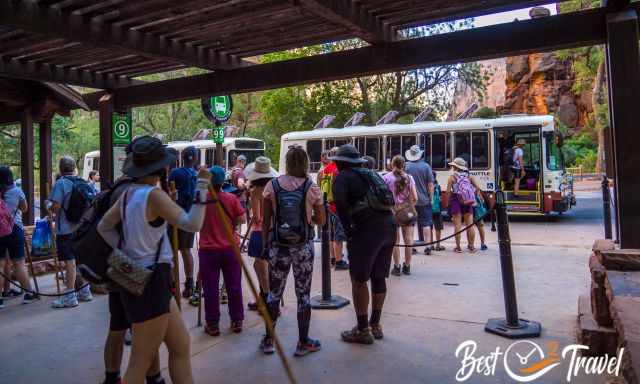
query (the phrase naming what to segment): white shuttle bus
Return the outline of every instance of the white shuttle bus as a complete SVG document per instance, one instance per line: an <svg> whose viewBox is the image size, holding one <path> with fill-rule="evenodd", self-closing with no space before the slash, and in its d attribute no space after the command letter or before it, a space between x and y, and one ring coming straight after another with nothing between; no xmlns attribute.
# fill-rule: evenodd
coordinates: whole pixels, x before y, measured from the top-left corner
<svg viewBox="0 0 640 384"><path fill-rule="evenodd" d="M245 155L247 159L247 164L251 163L259 156L264 156L265 152L265 145L264 141L257 139L245 137L231 137L225 139L222 149L223 150L224 168L227 170L235 165L236 159L239 155ZM184 141L170 142L167 147L174 148L178 153L177 161L175 167L181 166L181 152L189 146L195 146L198 150L199 159L197 163L209 167L213 165L215 158L216 144L211 140L199 140L195 141ZM93 151L85 154L83 172L83 178L87 179L91 170L99 170L100 166L100 151Z"/></svg>
<svg viewBox="0 0 640 384"><path fill-rule="evenodd" d="M425 150L425 159L437 173L437 179L444 193L450 169L448 163L457 156L466 160L472 175L476 177L488 198L493 201L495 197L493 192L499 189L505 192L509 211L515 213L542 214L563 213L576 203L573 194L573 180L565 171L561 149L562 137L555 127L553 116L514 115L491 119L468 119L449 122L420 122L409 124L385 124L373 126L354 126L343 128L320 128L309 131L290 132L281 137L280 169L284 169L285 152L290 145L299 145L306 149L310 157L312 173L317 173L321 166L320 159L321 152L346 143L354 144L362 154L376 159L378 172L387 172L392 157L399 154L403 155L412 146L418 144ZM514 197L513 184L506 159L513 145L520 139L525 139L524 156L526 176L521 180L521 192L518 198Z"/></svg>

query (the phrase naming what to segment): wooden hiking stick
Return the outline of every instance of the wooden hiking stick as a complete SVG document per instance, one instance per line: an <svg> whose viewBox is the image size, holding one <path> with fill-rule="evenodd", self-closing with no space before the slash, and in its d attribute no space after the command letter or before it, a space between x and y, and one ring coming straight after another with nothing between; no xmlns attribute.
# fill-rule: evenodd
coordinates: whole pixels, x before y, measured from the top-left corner
<svg viewBox="0 0 640 384"><path fill-rule="evenodd" d="M172 231L171 235L172 239L171 244L172 242L173 264L174 264L173 269L174 285L174 297L178 307L181 312L181 301L180 282L178 250L178 230L177 226L172 226ZM170 185L171 190L175 192L175 182L171 182Z"/></svg>
<svg viewBox="0 0 640 384"><path fill-rule="evenodd" d="M233 229L217 195L217 193L212 186L209 186L209 191L212 196L215 203L217 213L221 220L224 231L231 245L235 255L240 264L249 285L251 291L258 305L258 310L265 322L267 327L268 333L273 339L278 355L280 358L290 383L295 384L298 382L294 375L293 371L285 354L280 341L275 331L273 322L269 314L264 301L259 294L253 281L250 276L248 268L242 258L239 246L236 242Z"/></svg>

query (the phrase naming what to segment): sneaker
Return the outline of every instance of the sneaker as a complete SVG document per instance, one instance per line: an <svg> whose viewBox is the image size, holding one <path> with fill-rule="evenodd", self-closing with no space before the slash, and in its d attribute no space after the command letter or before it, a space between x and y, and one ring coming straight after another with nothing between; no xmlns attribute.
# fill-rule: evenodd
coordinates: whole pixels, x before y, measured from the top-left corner
<svg viewBox="0 0 640 384"><path fill-rule="evenodd" d="M302 342L298 342L294 356L301 357L320 350L321 348L321 344L319 340L315 340L307 337L307 341L303 343Z"/></svg>
<svg viewBox="0 0 640 384"><path fill-rule="evenodd" d="M124 344L128 346L131 346L132 344L132 333L130 328L125 331L124 340Z"/></svg>
<svg viewBox="0 0 640 384"><path fill-rule="evenodd" d="M356 327L352 329L347 331L342 331L341 336L343 341L349 343L353 343L369 345L374 343L374 338L369 328L361 330Z"/></svg>
<svg viewBox="0 0 640 384"><path fill-rule="evenodd" d="M12 299L20 296L21 294L22 296L22 292L14 289L12 288L10 288L8 292L3 292L2 294L2 298L7 299Z"/></svg>
<svg viewBox="0 0 640 384"><path fill-rule="evenodd" d="M184 284L184 289L182 293L182 297L186 299L188 299L193 295L194 291L194 289L193 280L189 279L187 279Z"/></svg>
<svg viewBox="0 0 640 384"><path fill-rule="evenodd" d="M200 304L200 296L198 292L194 292L192 296L189 299L189 304L195 307L198 307Z"/></svg>
<svg viewBox="0 0 640 384"><path fill-rule="evenodd" d="M87 285L81 289L78 293L77 298L80 302L89 302L93 300L93 297L89 285Z"/></svg>
<svg viewBox="0 0 640 384"><path fill-rule="evenodd" d="M220 332L219 325L214 323L209 323L204 326L204 331L209 335L215 337L220 336Z"/></svg>
<svg viewBox="0 0 640 384"><path fill-rule="evenodd" d="M380 324L372 324L370 325L371 333L376 340L384 339L383 338L384 336L382 328Z"/></svg>
<svg viewBox="0 0 640 384"><path fill-rule="evenodd" d="M430 247L426 247L424 251L424 255L431 255L432 251Z"/></svg>
<svg viewBox="0 0 640 384"><path fill-rule="evenodd" d="M265 354L269 355L274 353L275 351L273 341L271 338L266 335L265 335L261 341L259 347L260 350Z"/></svg>
<svg viewBox="0 0 640 384"><path fill-rule="evenodd" d="M243 325L243 321L241 320L236 320L231 323L231 329L233 333L241 333L242 331Z"/></svg>
<svg viewBox="0 0 640 384"><path fill-rule="evenodd" d="M418 250L416 248L412 248L412 254L416 255L418 254Z"/></svg>
<svg viewBox="0 0 640 384"><path fill-rule="evenodd" d="M481 244L481 248L479 248L483 251L489 250L488 249L488 248L486 244Z"/></svg>
<svg viewBox="0 0 640 384"><path fill-rule="evenodd" d="M36 300L37 300L37 298L35 294L29 293L25 293L23 297L22 305L23 304L29 304Z"/></svg>
<svg viewBox="0 0 640 384"><path fill-rule="evenodd" d="M76 294L72 292L58 298L52 302L52 308L60 309L65 308L71 308L76 307L79 305L78 300Z"/></svg>
<svg viewBox="0 0 640 384"><path fill-rule="evenodd" d="M402 269L402 273L405 275L411 275L410 269L410 265L407 265L403 263Z"/></svg>
<svg viewBox="0 0 640 384"><path fill-rule="evenodd" d="M401 267L398 265L394 265L394 266L391 273L395 276L401 276L402 272L401 271Z"/></svg>
<svg viewBox="0 0 640 384"><path fill-rule="evenodd" d="M341 261L337 261L335 265L335 270L348 270L349 268L349 264L344 260L339 260Z"/></svg>

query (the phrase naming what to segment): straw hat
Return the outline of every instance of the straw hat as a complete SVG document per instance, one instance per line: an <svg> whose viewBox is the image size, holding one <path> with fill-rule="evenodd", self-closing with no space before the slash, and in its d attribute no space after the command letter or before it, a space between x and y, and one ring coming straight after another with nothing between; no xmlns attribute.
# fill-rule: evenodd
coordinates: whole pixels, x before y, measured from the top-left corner
<svg viewBox="0 0 640 384"><path fill-rule="evenodd" d="M256 157L256 161L246 166L244 172L248 180L252 181L264 178L273 178L278 176L278 172L271 167L271 160L264 156Z"/></svg>
<svg viewBox="0 0 640 384"><path fill-rule="evenodd" d="M423 156L424 151L420 149L421 148L417 145L412 145L405 153L405 158L409 161L416 161L420 160Z"/></svg>
<svg viewBox="0 0 640 384"><path fill-rule="evenodd" d="M454 167L455 167L461 170L466 171L468 170L467 166L467 162L462 158L458 157L451 162L447 164Z"/></svg>

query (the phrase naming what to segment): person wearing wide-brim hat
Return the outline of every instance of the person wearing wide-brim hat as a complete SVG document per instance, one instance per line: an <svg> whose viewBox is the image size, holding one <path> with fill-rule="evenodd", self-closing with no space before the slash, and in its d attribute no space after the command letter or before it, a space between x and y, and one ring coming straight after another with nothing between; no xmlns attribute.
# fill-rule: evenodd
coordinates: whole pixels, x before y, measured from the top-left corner
<svg viewBox="0 0 640 384"><path fill-rule="evenodd" d="M519 138L513 148L512 171L514 179L514 197L517 198L519 197L520 188L520 184L521 180L526 174L524 166L524 153L523 148L526 144L526 139Z"/></svg>
<svg viewBox="0 0 640 384"><path fill-rule="evenodd" d="M418 145L413 145L406 151L405 152L405 156L406 160L411 162L420 160L423 156L424 152Z"/></svg>
<svg viewBox="0 0 640 384"><path fill-rule="evenodd" d="M352 290L357 322L355 328L341 332L342 340L349 343L372 344L374 340L384 338L380 321L386 293L386 280L389 274L397 227L391 210L375 210L365 202L371 183L376 183L381 188L387 187L375 171L361 167L367 161L361 158L357 149L353 145L347 144L340 147L335 155L329 158L336 162L339 172L334 182L333 193L338 215L346 233L349 258L349 270L352 283ZM370 296L368 284L371 280L371 317L368 318ZM354 213L354 206L364 207Z"/></svg>
<svg viewBox="0 0 640 384"><path fill-rule="evenodd" d="M449 214L454 224L456 246L453 250L458 253L462 252L460 243L461 237L459 233L462 227L462 222L468 226L473 225L473 206L465 204L464 203L459 193L460 189L460 185L464 182L470 182L467 163L463 158L459 157L448 163L451 167L452 174L448 178L446 191L448 199L449 209ZM466 231L468 243L468 247L471 252L475 252L474 244L475 238L475 232L473 229Z"/></svg>
<svg viewBox="0 0 640 384"><path fill-rule="evenodd" d="M245 168L245 174L249 182L249 204L252 214L250 225L250 232L248 246L248 255L254 259L254 267L260 288L260 294L266 303L270 289L269 280L269 268L268 253L263 252L262 232L263 216L263 200L262 196L265 186L269 181L278 176L278 172L272 168L270 159L264 156L259 156ZM273 353L273 345L269 339L263 347L266 353ZM257 310L257 303L251 301L248 305L249 310Z"/></svg>
<svg viewBox="0 0 640 384"><path fill-rule="evenodd" d="M435 186L433 174L433 170L424 157L424 152L419 145L412 145L405 153L405 157L407 161L405 168L405 172L413 177L416 186L417 196L415 207L418 216L417 220L419 240L422 241L426 240L429 244L432 240L433 214L431 204ZM431 247L427 246L424 250L425 255L431 255Z"/></svg>
<svg viewBox="0 0 640 384"><path fill-rule="evenodd" d="M133 328L133 347L132 354L123 382L142 383L160 344L165 342L172 362L170 371L171 377L180 377L183 383L193 383L190 359L190 338L170 291L172 278L172 252L167 233L167 223L186 231L198 232L203 224L206 198L211 176L207 169L201 169L198 174L196 193L199 203L186 212L157 186L166 173L165 167L175 162L175 156L157 138L142 136L133 141L127 148L128 154L122 172L135 180L104 216L98 226L98 231L107 243L113 247L117 247L143 267L153 268L154 274L139 296L122 289L120 302ZM117 230L121 222L122 231Z"/></svg>

